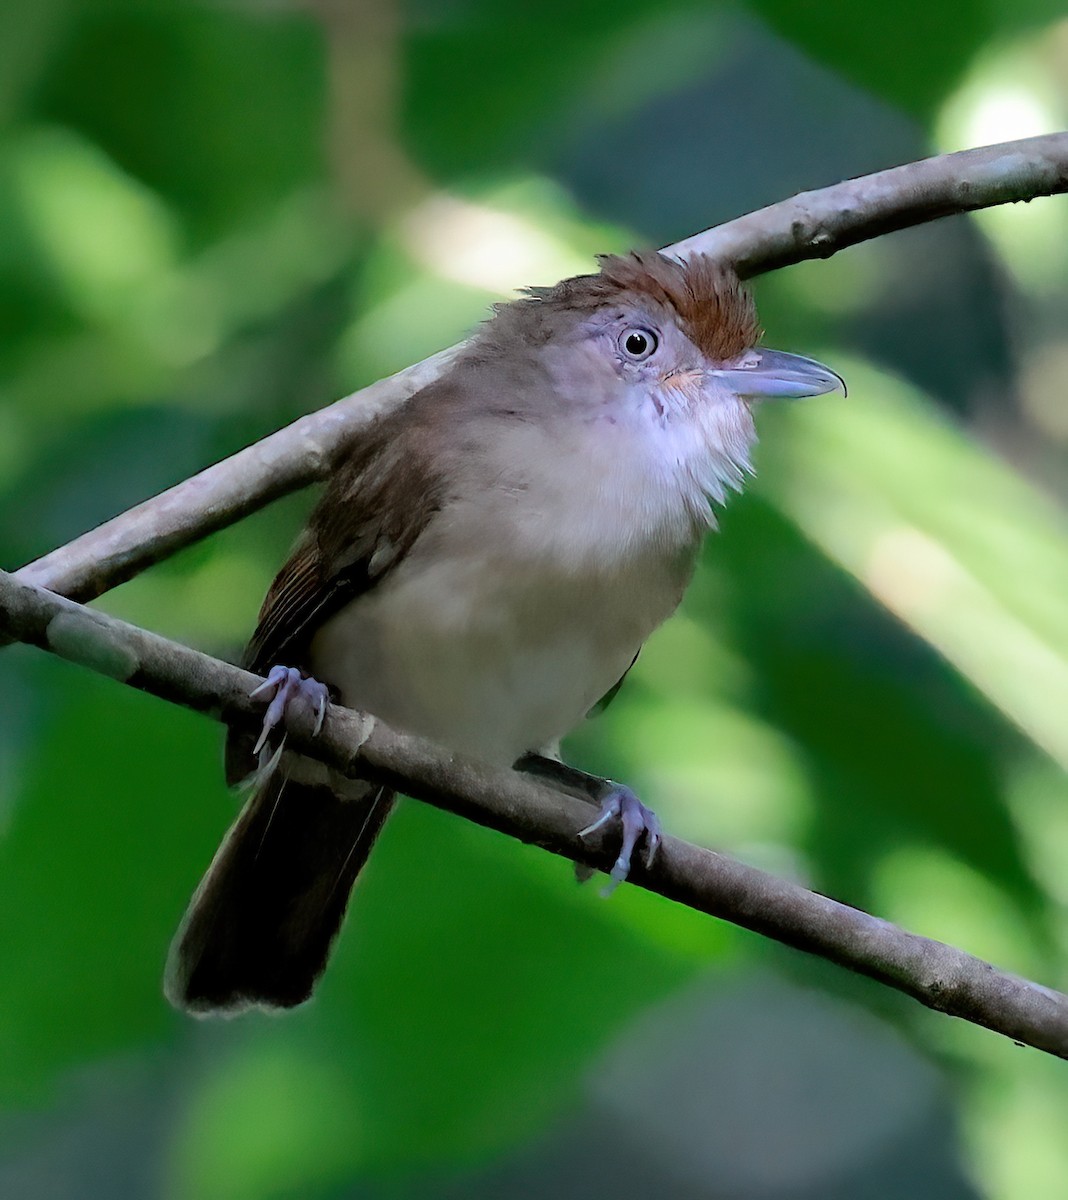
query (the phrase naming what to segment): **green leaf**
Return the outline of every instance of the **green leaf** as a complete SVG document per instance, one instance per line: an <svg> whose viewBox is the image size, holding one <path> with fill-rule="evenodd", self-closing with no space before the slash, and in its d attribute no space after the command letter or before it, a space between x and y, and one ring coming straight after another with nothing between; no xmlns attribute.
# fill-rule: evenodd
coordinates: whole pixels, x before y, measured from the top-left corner
<svg viewBox="0 0 1068 1200"><path fill-rule="evenodd" d="M994 26L985 0L895 0L874 4L835 0L815 6L798 4L788 0L749 0L748 7L767 21L777 31L822 64L925 121L930 119L961 77L973 56L990 36Z"/></svg>
<svg viewBox="0 0 1068 1200"><path fill-rule="evenodd" d="M310 16L276 13L256 19L224 6L84 6L64 53L53 60L38 103L47 117L79 128L130 173L179 206L198 231L226 228L252 215L262 205L321 173L325 86L320 30Z"/></svg>
<svg viewBox="0 0 1068 1200"><path fill-rule="evenodd" d="M219 779L218 729L207 721L89 673L41 657L35 665L36 684L53 701L23 769L25 773L0 848L0 1010L0 1095L10 1098L41 1095L59 1074L90 1059L163 1037L177 1023L161 996L160 981L166 948L197 875L233 810Z"/></svg>

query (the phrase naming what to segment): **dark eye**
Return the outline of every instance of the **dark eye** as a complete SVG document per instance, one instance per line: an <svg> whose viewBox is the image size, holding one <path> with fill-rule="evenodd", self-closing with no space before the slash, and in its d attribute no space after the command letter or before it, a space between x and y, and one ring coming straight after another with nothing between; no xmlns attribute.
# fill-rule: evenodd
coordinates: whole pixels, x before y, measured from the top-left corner
<svg viewBox="0 0 1068 1200"><path fill-rule="evenodd" d="M642 328L629 328L622 333L619 340L619 346L626 356L636 361L641 361L652 355L658 347L657 335L650 330Z"/></svg>

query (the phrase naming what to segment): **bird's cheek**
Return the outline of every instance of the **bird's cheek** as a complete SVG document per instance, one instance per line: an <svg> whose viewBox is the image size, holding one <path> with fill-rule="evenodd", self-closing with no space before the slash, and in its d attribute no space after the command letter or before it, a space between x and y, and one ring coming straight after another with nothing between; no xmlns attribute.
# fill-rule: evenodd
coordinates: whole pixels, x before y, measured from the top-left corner
<svg viewBox="0 0 1068 1200"><path fill-rule="evenodd" d="M675 398L676 403L691 404L699 400L706 384L705 373L699 370L676 369L660 374L657 380L658 387L666 396Z"/></svg>

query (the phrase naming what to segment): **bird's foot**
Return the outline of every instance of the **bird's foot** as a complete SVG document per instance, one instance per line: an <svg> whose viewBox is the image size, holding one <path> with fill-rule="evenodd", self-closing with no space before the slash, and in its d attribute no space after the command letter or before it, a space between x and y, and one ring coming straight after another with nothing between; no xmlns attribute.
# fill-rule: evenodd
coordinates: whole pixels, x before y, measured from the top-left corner
<svg viewBox="0 0 1068 1200"><path fill-rule="evenodd" d="M271 668L265 680L250 693L250 698L264 696L270 699L253 753L257 756L269 740L270 735L294 706L306 706L306 710L315 717L313 735L318 735L322 728L330 698L328 687L313 678L304 676L298 669L278 665Z"/></svg>
<svg viewBox="0 0 1068 1200"><path fill-rule="evenodd" d="M611 784L601 800L600 813L596 820L580 831L580 836L586 837L618 821L622 831L622 840L618 856L609 874L611 880L601 894L607 896L629 876L633 852L644 835L645 841L644 863L647 869L653 865L662 838L660 822L654 812L643 805L633 791L623 785Z"/></svg>

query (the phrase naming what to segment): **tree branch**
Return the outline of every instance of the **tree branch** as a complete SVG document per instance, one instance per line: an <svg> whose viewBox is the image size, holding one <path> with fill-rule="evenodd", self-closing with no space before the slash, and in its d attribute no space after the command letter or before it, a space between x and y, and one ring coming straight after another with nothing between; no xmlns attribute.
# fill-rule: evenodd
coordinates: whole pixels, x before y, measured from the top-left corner
<svg viewBox="0 0 1068 1200"><path fill-rule="evenodd" d="M912 996L928 1007L964 1019L1051 1054L1068 1059L1068 996L1006 973L951 946L905 932L894 925L719 854L668 836L652 869L635 864L630 882L650 891L839 964ZM378 780L421 800L588 866L609 869L616 848L583 840L578 833L590 816L584 802L548 789L515 772L486 766L450 753L425 740L395 731L371 717L331 705L319 738L300 720L286 720L292 746L348 775ZM231 723L259 724L263 710L248 695L261 680L248 672L0 573L0 631L162 698Z"/></svg>
<svg viewBox="0 0 1068 1200"><path fill-rule="evenodd" d="M17 574L23 580L81 600L92 599L181 548L237 520L283 495L327 475L338 453L373 417L398 405L441 374L459 347L454 347L307 416L28 565ZM702 252L735 264L741 275L748 278L808 259L824 258L861 241L946 215L1068 191L1068 134L1062 133L935 157L802 194L688 238L664 249L683 258Z"/></svg>
<svg viewBox="0 0 1068 1200"><path fill-rule="evenodd" d="M66 600L53 592L92 599L179 549L237 520L280 496L327 475L341 450L376 416L396 406L441 374L459 348L454 347L304 418L45 556L13 576L0 572L0 631L154 694L232 723L258 723L260 715L247 695L259 680L244 671ZM839 964L913 996L928 1007L957 1016L1058 1056L1068 1058L1068 997L1006 973L953 947L901 931L893 925L707 850L668 837L653 869L633 868L632 883ZM832 253L861 241L942 216L1068 190L1068 134L1059 134L928 159L794 197L665 248L682 258L703 252L735 264L743 278ZM332 706L322 735L314 740L298 725L287 730L294 746L346 773L378 779L427 802L589 866L607 867L613 855L597 843L587 844L577 833L589 817L583 802L544 788L520 775L471 762L360 714Z"/></svg>

